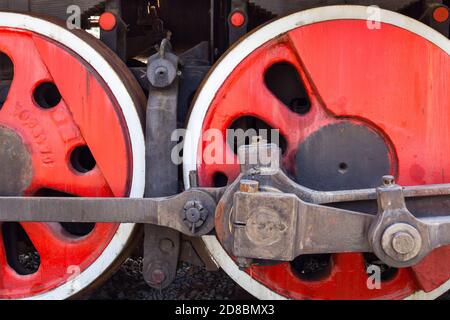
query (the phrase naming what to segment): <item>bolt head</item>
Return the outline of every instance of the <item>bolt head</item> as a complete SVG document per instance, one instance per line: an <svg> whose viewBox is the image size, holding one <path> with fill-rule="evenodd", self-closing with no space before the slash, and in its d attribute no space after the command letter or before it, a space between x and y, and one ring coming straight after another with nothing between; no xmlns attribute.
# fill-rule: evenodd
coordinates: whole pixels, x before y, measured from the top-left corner
<svg viewBox="0 0 450 320"><path fill-rule="evenodd" d="M168 253L172 250L175 246L172 240L167 238L163 239L161 239L159 246L161 251Z"/></svg>
<svg viewBox="0 0 450 320"><path fill-rule="evenodd" d="M422 248L422 243L423 243L421 235L417 229L411 225L404 223L396 223L387 228L384 232L381 239L381 245L384 252L390 257L400 262L406 262L415 258L419 255Z"/></svg>
<svg viewBox="0 0 450 320"><path fill-rule="evenodd" d="M155 72L156 76L160 76L164 75L168 73L168 69L164 66L160 66L155 69Z"/></svg>
<svg viewBox="0 0 450 320"><path fill-rule="evenodd" d="M390 175L385 175L387 176L383 176L382 180L383 184L383 186L388 187L393 186L395 184L395 180L394 176Z"/></svg>
<svg viewBox="0 0 450 320"><path fill-rule="evenodd" d="M209 215L208 210L204 208L200 201L187 201L184 207L183 214L183 219L186 225L193 234L196 229L201 227L207 219L208 215Z"/></svg>
<svg viewBox="0 0 450 320"><path fill-rule="evenodd" d="M186 210L186 217L187 221L192 222L190 223L195 223L199 221L201 217L201 213L200 212L197 208L193 207Z"/></svg>
<svg viewBox="0 0 450 320"><path fill-rule="evenodd" d="M166 276L163 270L159 269L154 269L151 273L151 281L155 284L162 284L166 278Z"/></svg>
<svg viewBox="0 0 450 320"><path fill-rule="evenodd" d="M415 246L415 241L413 237L408 233L404 232L399 232L395 234L394 235L392 239L392 246L394 250L398 253L403 255L411 253L414 250Z"/></svg>
<svg viewBox="0 0 450 320"><path fill-rule="evenodd" d="M238 266L240 270L244 271L245 270L250 267L251 267L253 260L251 259L241 257L237 257L236 260Z"/></svg>
<svg viewBox="0 0 450 320"><path fill-rule="evenodd" d="M254 193L258 192L259 186L259 182L254 180L241 180L240 183L240 191L243 192L250 193Z"/></svg>
<svg viewBox="0 0 450 320"><path fill-rule="evenodd" d="M147 72L147 76L149 81L151 85L157 88L163 88L171 85L174 81L177 75L177 71L176 67L172 61L162 58L157 58L149 61Z"/></svg>

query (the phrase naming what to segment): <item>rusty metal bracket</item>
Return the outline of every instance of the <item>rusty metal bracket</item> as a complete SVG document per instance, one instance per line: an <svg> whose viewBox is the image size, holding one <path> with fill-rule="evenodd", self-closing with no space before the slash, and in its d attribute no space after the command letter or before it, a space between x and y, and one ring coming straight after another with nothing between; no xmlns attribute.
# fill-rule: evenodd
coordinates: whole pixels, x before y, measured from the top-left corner
<svg viewBox="0 0 450 320"><path fill-rule="evenodd" d="M291 261L301 254L343 252L367 252L371 251L366 234L374 216L311 204L302 201L292 194L257 192L258 193L237 192L234 197L234 246L233 251L236 256L250 258L285 261Z"/></svg>
<svg viewBox="0 0 450 320"><path fill-rule="evenodd" d="M179 59L172 51L169 39L165 38L161 43L157 53L148 58L147 73L149 95L146 114L146 180L145 197L162 197L171 196L178 193L178 167L171 159L171 153L175 143L171 138L172 133L177 129L177 118L179 83L178 70ZM161 289L170 285L175 278L180 254L180 233L173 229L161 226L146 224L144 232L144 248L143 275L147 283L152 287Z"/></svg>

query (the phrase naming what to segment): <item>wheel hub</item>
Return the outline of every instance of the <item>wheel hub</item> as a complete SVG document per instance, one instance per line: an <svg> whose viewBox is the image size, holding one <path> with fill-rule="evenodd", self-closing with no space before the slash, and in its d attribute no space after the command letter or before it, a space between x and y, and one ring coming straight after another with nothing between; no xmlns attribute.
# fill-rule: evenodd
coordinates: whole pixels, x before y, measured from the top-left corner
<svg viewBox="0 0 450 320"><path fill-rule="evenodd" d="M31 161L31 156L21 138L13 131L7 128L0 126L0 163L2 168L0 171L0 194L4 196L17 196L23 194L25 190L29 187L32 178Z"/></svg>
<svg viewBox="0 0 450 320"><path fill-rule="evenodd" d="M302 141L295 156L296 170L296 182L312 189L322 191L345 190L371 188L378 186L380 177L393 172L396 166L390 160L394 158L392 148L388 147L386 140L366 123L356 124L349 121L344 121L322 127ZM368 166L372 169L367 170Z"/></svg>

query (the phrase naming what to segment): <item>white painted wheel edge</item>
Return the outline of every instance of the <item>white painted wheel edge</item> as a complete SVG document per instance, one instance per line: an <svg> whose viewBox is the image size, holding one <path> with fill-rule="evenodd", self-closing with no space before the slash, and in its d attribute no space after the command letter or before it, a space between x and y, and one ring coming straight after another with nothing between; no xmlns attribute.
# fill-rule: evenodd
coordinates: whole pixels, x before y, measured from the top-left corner
<svg viewBox="0 0 450 320"><path fill-rule="evenodd" d="M75 52L92 66L108 85L119 104L128 127L132 149L133 163L132 181L130 193L130 197L139 198L143 196L145 183L145 143L140 120L132 99L122 81L106 60L95 50L85 42L69 31L62 27L45 20L23 14L7 12L0 12L0 26L28 30L55 40ZM122 252L134 230L135 224L121 224L110 243L95 262L73 279L48 292L30 297L30 299L62 299L70 297L88 286L109 267Z"/></svg>
<svg viewBox="0 0 450 320"><path fill-rule="evenodd" d="M219 64L213 70L199 93L192 110L187 128L189 136L184 145L183 169L184 186L189 187L189 172L196 169L198 144L200 140L203 120L211 103L222 84L241 61L258 48L268 41L284 33L299 27L319 22L342 19L369 20L371 15L366 6L341 5L337 6L320 7L295 13L277 20L262 27L244 39L223 57ZM215 236L207 236L203 239L213 258L224 270L230 277L256 298L263 299L278 299L283 297L275 293L252 278L246 273L240 270L222 247ZM450 54L450 41L441 34L428 26L416 20L392 11L380 9L380 22L390 24L405 29L422 37L444 50L448 54ZM420 291L406 298L408 299L435 299L450 289L450 280L433 291L428 293Z"/></svg>
<svg viewBox="0 0 450 320"><path fill-rule="evenodd" d="M260 300L286 300L286 298L272 291L260 283L252 278L246 273L238 269L238 267L222 247L216 236L203 236L202 238L209 252L214 252L213 258L218 265L237 283L248 292Z"/></svg>

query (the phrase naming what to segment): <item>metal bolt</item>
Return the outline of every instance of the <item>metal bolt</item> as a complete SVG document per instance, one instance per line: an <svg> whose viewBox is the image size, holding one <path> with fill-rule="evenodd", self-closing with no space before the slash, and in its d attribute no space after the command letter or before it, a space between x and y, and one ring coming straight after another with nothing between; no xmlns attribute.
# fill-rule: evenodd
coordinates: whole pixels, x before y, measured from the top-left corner
<svg viewBox="0 0 450 320"><path fill-rule="evenodd" d="M185 214L188 221L192 223L195 223L199 221L201 215L200 210L194 207L192 208L187 209Z"/></svg>
<svg viewBox="0 0 450 320"><path fill-rule="evenodd" d="M394 235L392 239L392 246L395 251L400 254L406 254L410 253L414 250L415 246L415 241L413 237L408 233L404 232L399 232L395 234Z"/></svg>
<svg viewBox="0 0 450 320"><path fill-rule="evenodd" d="M395 183L395 177L391 175L386 175L384 176L383 176L382 180L384 188L385 187L390 187L394 185Z"/></svg>
<svg viewBox="0 0 450 320"><path fill-rule="evenodd" d="M166 278L166 274L165 273L162 269L156 268L151 273L151 282L158 285L163 283L164 282Z"/></svg>
<svg viewBox="0 0 450 320"><path fill-rule="evenodd" d="M208 212L199 201L189 201L184 205L183 215L183 219L185 223L189 228L192 234L195 234L196 229L202 226L206 220L208 216Z"/></svg>
<svg viewBox="0 0 450 320"><path fill-rule="evenodd" d="M158 262L152 262L145 266L144 278L149 285L154 286L158 286L162 285L167 278L167 273L163 270L166 270L166 267L162 264Z"/></svg>
<svg viewBox="0 0 450 320"><path fill-rule="evenodd" d="M381 239L381 244L384 252L390 257L398 261L403 262L409 261L415 258L419 255L422 248L422 237L418 230L414 227L405 223L396 223L387 228L384 232Z"/></svg>
<svg viewBox="0 0 450 320"><path fill-rule="evenodd" d="M252 266L253 260L251 259L241 257L237 257L236 260L236 262L240 270L243 271Z"/></svg>
<svg viewBox="0 0 450 320"><path fill-rule="evenodd" d="M177 66L176 57L172 57L172 59L155 58L153 55L149 60L147 70L147 77L150 83L153 87L160 88L164 88L169 86L173 83L176 78L177 74Z"/></svg>
<svg viewBox="0 0 450 320"><path fill-rule="evenodd" d="M157 76L161 76L167 73L168 71L168 69L167 68L163 66L160 66L155 69L155 73Z"/></svg>
<svg viewBox="0 0 450 320"><path fill-rule="evenodd" d="M159 244L160 250L167 253L171 251L174 247L174 244L172 240L167 238L163 239L162 238Z"/></svg>
<svg viewBox="0 0 450 320"><path fill-rule="evenodd" d="M259 182L254 180L245 180L245 179L240 181L240 191L243 192L250 193L254 193L258 192L259 188Z"/></svg>

